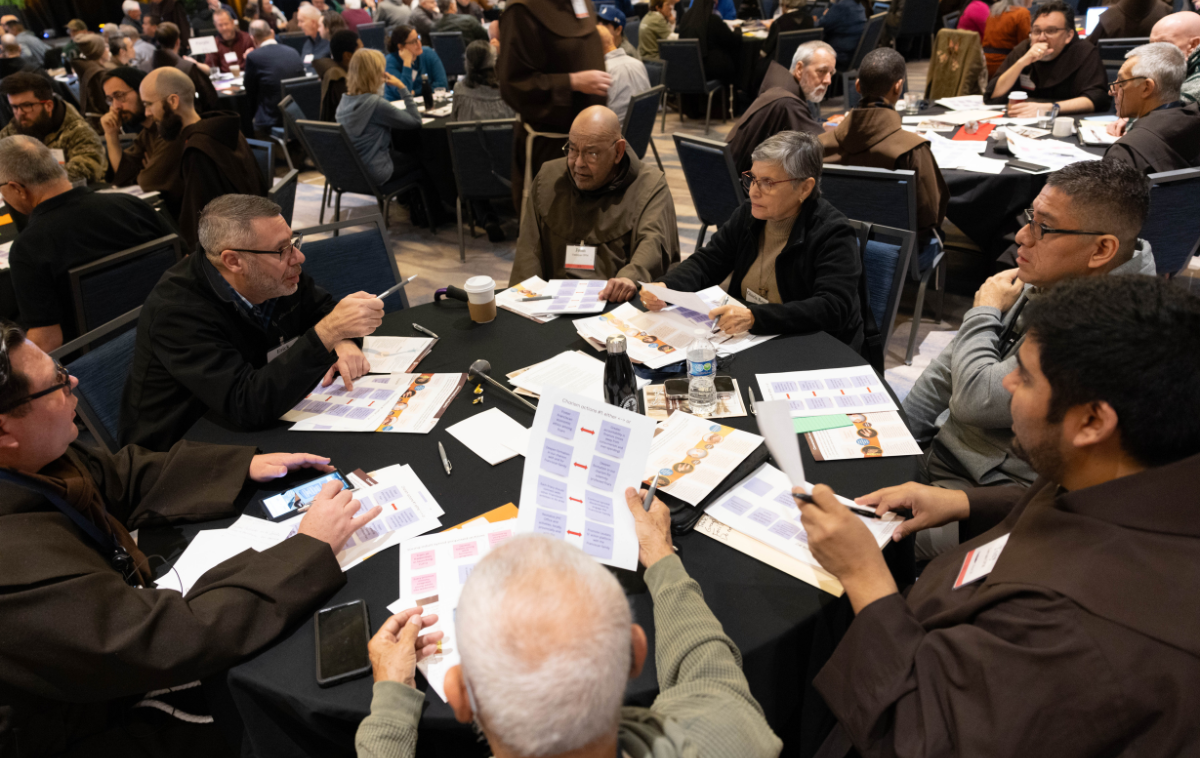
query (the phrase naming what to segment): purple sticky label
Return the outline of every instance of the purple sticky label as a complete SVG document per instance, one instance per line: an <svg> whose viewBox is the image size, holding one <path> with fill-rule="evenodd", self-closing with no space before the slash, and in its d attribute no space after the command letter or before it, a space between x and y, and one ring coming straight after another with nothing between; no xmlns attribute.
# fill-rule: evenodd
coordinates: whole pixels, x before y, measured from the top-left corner
<svg viewBox="0 0 1200 758"><path fill-rule="evenodd" d="M630 433L630 428L610 422L602 422L596 442L596 451L615 458L623 458Z"/></svg>
<svg viewBox="0 0 1200 758"><path fill-rule="evenodd" d="M607 524L613 524L613 502L611 498L593 492L589 490L584 492L585 516L589 519Z"/></svg>
<svg viewBox="0 0 1200 758"><path fill-rule="evenodd" d="M587 486L610 493L614 488L620 467L618 463L599 456L594 456L588 470Z"/></svg>
<svg viewBox="0 0 1200 758"><path fill-rule="evenodd" d="M535 514L534 531L561 539L565 538L567 519L565 514L548 511L538 508Z"/></svg>
<svg viewBox="0 0 1200 758"><path fill-rule="evenodd" d="M541 460L541 470L563 477L568 477L574 447L547 438L544 444Z"/></svg>
<svg viewBox="0 0 1200 758"><path fill-rule="evenodd" d="M567 484L546 476L538 476L536 500L538 505L562 511L567 511Z"/></svg>
<svg viewBox="0 0 1200 758"><path fill-rule="evenodd" d="M751 508L751 504L735 496L730 496L722 505L724 508L740 516L745 514Z"/></svg>
<svg viewBox="0 0 1200 758"><path fill-rule="evenodd" d="M759 524L764 527L768 527L779 518L772 510L765 508L759 508L747 517L749 520Z"/></svg>
<svg viewBox="0 0 1200 758"><path fill-rule="evenodd" d="M557 405L551 411L548 427L548 432L562 439L573 440L579 417L579 413Z"/></svg>
<svg viewBox="0 0 1200 758"><path fill-rule="evenodd" d="M772 486L764 480L755 478L742 486L746 489L758 496L761 497L765 496L772 488Z"/></svg>
<svg viewBox="0 0 1200 758"><path fill-rule="evenodd" d="M768 531L781 537L786 540L792 538L796 533L800 531L800 527L785 520L780 520L768 529Z"/></svg>
<svg viewBox="0 0 1200 758"><path fill-rule="evenodd" d="M790 392L794 392L798 391L797 383L793 381L783 381L781 382L772 382L771 385L773 392L777 394L784 394Z"/></svg>
<svg viewBox="0 0 1200 758"><path fill-rule="evenodd" d="M614 540L614 532L612 528L586 521L582 546L584 551L594 557L602 559L612 559Z"/></svg>

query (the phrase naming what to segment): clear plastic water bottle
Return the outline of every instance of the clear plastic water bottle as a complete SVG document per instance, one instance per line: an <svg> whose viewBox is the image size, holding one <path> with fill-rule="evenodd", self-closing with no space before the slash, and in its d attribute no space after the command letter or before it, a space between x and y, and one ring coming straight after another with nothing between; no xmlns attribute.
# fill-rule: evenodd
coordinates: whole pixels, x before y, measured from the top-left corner
<svg viewBox="0 0 1200 758"><path fill-rule="evenodd" d="M707 416L712 414L716 407L717 396L714 382L716 367L716 351L708 338L708 331L702 328L694 329L694 338L687 351L687 360L689 380L688 403L692 413L697 416Z"/></svg>

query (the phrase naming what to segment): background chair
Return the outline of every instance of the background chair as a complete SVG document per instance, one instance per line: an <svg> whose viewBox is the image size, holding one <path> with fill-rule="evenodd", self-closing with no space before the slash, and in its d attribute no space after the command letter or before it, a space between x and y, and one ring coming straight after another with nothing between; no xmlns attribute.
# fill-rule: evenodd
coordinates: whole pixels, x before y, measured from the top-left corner
<svg viewBox="0 0 1200 758"><path fill-rule="evenodd" d="M860 66L863 59L866 55L877 47L885 26L887 11L869 17L861 35L853 57L850 61L847 70L857 70Z"/></svg>
<svg viewBox="0 0 1200 758"><path fill-rule="evenodd" d="M1190 168L1148 175L1151 185L1149 212L1139 236L1150 242L1158 274L1170 277L1182 271L1200 248L1200 227L1195 220L1200 217L1200 168Z"/></svg>
<svg viewBox="0 0 1200 758"><path fill-rule="evenodd" d="M68 275L75 310L77 331L82 335L142 305L164 272L183 257L182 243L178 235L170 234L137 246L70 269Z"/></svg>
<svg viewBox="0 0 1200 758"><path fill-rule="evenodd" d="M280 102L279 107L284 123L284 128L289 139L294 139L299 142L302 150L311 160L319 173L324 174L319 157L315 154L305 139L303 134L297 125L298 121L306 119L306 115L290 95ZM324 223L324 215L329 202L330 186L327 180L324 185L319 219L319 223ZM290 160L288 165L294 165Z"/></svg>
<svg viewBox="0 0 1200 758"><path fill-rule="evenodd" d="M282 216L289 226L292 224L299 173L298 169L291 169L280 182L274 185L268 192L268 198L280 206Z"/></svg>
<svg viewBox="0 0 1200 758"><path fill-rule="evenodd" d="M702 247L708 226L721 227L746 198L736 172L731 150L727 143L677 133L673 135L681 165L701 227L695 249Z"/></svg>
<svg viewBox="0 0 1200 758"><path fill-rule="evenodd" d="M698 40L693 39L679 40L664 40L660 41L660 56L668 64L664 71L664 83L667 94L698 94L707 95L707 101L705 123L705 134L709 133L712 101L713 95L722 88L720 80L710 80L706 78ZM666 111L664 107L662 131L665 132ZM680 119L682 123L684 117L681 97L680 106Z"/></svg>
<svg viewBox="0 0 1200 758"><path fill-rule="evenodd" d="M430 32L431 45L441 60L448 78L453 81L454 77L465 75L465 43L461 32Z"/></svg>
<svg viewBox="0 0 1200 758"><path fill-rule="evenodd" d="M271 188L274 183L274 151L276 143L248 138L247 142L253 153L267 188Z"/></svg>
<svg viewBox="0 0 1200 758"><path fill-rule="evenodd" d="M924 43L927 38L930 42L932 51L933 41L939 8L939 0L905 0L895 35L898 50L902 40L908 41L906 59L919 58L923 56ZM914 38L916 47L915 54L912 49Z"/></svg>
<svg viewBox="0 0 1200 758"><path fill-rule="evenodd" d="M789 69L796 50L801 44L811 41L818 41L823 39L824 29L819 28L805 29L782 32L778 36L775 59L781 65Z"/></svg>
<svg viewBox="0 0 1200 758"><path fill-rule="evenodd" d="M76 410L93 437L111 453L116 453L120 448L118 442L120 407L126 379L132 363L136 341L136 326L142 307L138 307L60 347L51 352L51 356L67 367L80 383L72 392L79 401Z"/></svg>
<svg viewBox="0 0 1200 758"><path fill-rule="evenodd" d="M958 22L962 15L962 11L956 11L942 16L943 29L957 29Z"/></svg>
<svg viewBox="0 0 1200 758"><path fill-rule="evenodd" d="M765 20L773 19L778 6L778 0L759 0L759 5L761 18Z"/></svg>
<svg viewBox="0 0 1200 758"><path fill-rule="evenodd" d="M658 108L665 88L660 85L633 96L630 100L622 130L622 135L626 139L628 148L632 150L639 159L643 159L649 146L661 172L664 168L652 138L653 127L657 117Z"/></svg>
<svg viewBox="0 0 1200 758"><path fill-rule="evenodd" d="M822 197L849 218L908 231L916 232L917 197L916 193L915 172L908 170L888 170L875 168L827 165L822 168L821 187ZM941 242L935 237L912 257L909 268L909 276L919 283L908 347L905 362L911 365L926 289L930 279L936 272L935 289L939 294L937 317L940 322L944 303L945 273L946 263Z"/></svg>
<svg viewBox="0 0 1200 758"><path fill-rule="evenodd" d="M305 118L312 120L319 120L321 95L321 83L319 78L314 75L281 80L281 93L285 99L290 96L304 114Z"/></svg>
<svg viewBox="0 0 1200 758"><path fill-rule="evenodd" d="M371 178L342 124L302 120L296 124L315 156L320 156L319 165L331 192L335 194L335 222L340 220L340 206L342 195L347 193L367 195L375 198L383 218L387 220L391 202L397 195L414 189L419 192L427 210L432 232L436 234L435 209L419 180L425 176L423 169L418 169L400 177L394 177L380 185Z"/></svg>
<svg viewBox="0 0 1200 758"><path fill-rule="evenodd" d="M1106 62L1113 61L1118 62L1118 67L1124 61L1126 53L1139 46L1149 43L1149 37L1145 38L1111 38L1099 40L1097 44L1101 59Z"/></svg>
<svg viewBox="0 0 1200 758"><path fill-rule="evenodd" d="M901 295L916 243L916 233L911 231L857 221L850 222L859 231L861 260L863 272L860 290L865 321L869 312L878 335L870 344L864 343L864 355L878 372L883 373L886 348L893 333Z"/></svg>
<svg viewBox="0 0 1200 758"><path fill-rule="evenodd" d="M302 55L306 36L303 32L297 32L293 33L285 33L276 35L276 40L279 44L283 44L293 48Z"/></svg>
<svg viewBox="0 0 1200 758"><path fill-rule="evenodd" d="M624 36L636 50L639 45L639 40L640 24L641 18L636 16L627 19L626 25L623 32Z"/></svg>
<svg viewBox="0 0 1200 758"><path fill-rule="evenodd" d="M845 95L844 109L851 109L857 106L861 99L861 94L855 89L855 83L858 77L858 71L856 69L840 73L841 84ZM907 85L908 81L906 77L902 90L902 96L908 92Z"/></svg>
<svg viewBox="0 0 1200 758"><path fill-rule="evenodd" d="M646 69L650 85L653 87L663 84L663 80L665 75L666 63L662 61L649 61L642 61Z"/></svg>
<svg viewBox="0 0 1200 758"><path fill-rule="evenodd" d="M511 196L511 148L516 119L467 122L448 123L447 130L457 191L456 209L461 262L465 262L465 237L463 221L463 202L467 200L472 236L475 237L475 214L469 201Z"/></svg>
<svg viewBox="0 0 1200 758"><path fill-rule="evenodd" d="M385 44L386 31L383 23L379 22L373 22L369 24L358 24L357 32L365 48L374 49L386 53Z"/></svg>
<svg viewBox="0 0 1200 758"><path fill-rule="evenodd" d="M389 248L385 219L377 214L365 218L348 220L293 231L306 236L301 248L305 257L304 269L337 301L355 292L382 293L400 281L400 274L395 257ZM404 288L385 299L385 313L410 307ZM363 227L362 231L340 234L344 230ZM334 236L324 236L332 232Z"/></svg>

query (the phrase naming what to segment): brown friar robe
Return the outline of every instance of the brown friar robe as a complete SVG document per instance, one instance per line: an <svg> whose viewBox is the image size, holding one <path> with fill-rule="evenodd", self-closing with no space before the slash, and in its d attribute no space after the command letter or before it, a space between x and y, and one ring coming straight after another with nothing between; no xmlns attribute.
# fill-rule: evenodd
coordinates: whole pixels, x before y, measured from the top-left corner
<svg viewBox="0 0 1200 758"><path fill-rule="evenodd" d="M1087 38L1088 42L1094 44L1103 39L1118 38L1148 38L1152 28L1157 21L1172 13L1173 6L1160 0L1121 0L1117 3L1112 5L1101 15L1095 28Z"/></svg>
<svg viewBox="0 0 1200 758"><path fill-rule="evenodd" d="M152 124L141 131L130 146L123 150L120 165L116 170L110 171L112 185L120 187L136 184L145 192L159 191L176 218L182 200L183 180L179 169L184 145L183 139L168 141L161 138L158 133L157 124Z"/></svg>
<svg viewBox="0 0 1200 758"><path fill-rule="evenodd" d="M751 168L753 150L766 139L782 131L801 131L816 135L823 134L824 128L814 118L808 102L785 88L774 88L765 92L756 99L728 133L726 141L731 147L736 170L739 174Z"/></svg>
<svg viewBox="0 0 1200 758"><path fill-rule="evenodd" d="M1087 41L1074 36L1071 42L1052 61L1038 61L1026 68L1011 91L1027 91L1030 100L1051 102L1080 97L1091 99L1095 112L1106 112L1110 105L1108 78L1097 48ZM999 98L992 95L1000 75L1016 64L1030 48L1030 39L1024 39L1011 51L998 71L989 81L984 93L985 103L999 104L1007 101L1007 93Z"/></svg>
<svg viewBox="0 0 1200 758"><path fill-rule="evenodd" d="M570 89L570 73L592 70L606 71L601 42L596 28L597 16L591 0L582 0L589 15L579 19L573 11L571 0L510 0L501 19L500 42L504 54L499 57L497 71L501 96L518 114L519 120L514 136L512 187L514 206L520 209L527 167L531 176L535 176L544 162L561 157L565 138L538 137L533 139L531 165L526 166L528 129L541 133L567 135L575 117L586 107L607 104L605 95L588 95Z"/></svg>
<svg viewBox="0 0 1200 758"><path fill-rule="evenodd" d="M799 97L803 98L799 83L788 68L772 60L768 66L758 93L759 97L772 88L782 88Z"/></svg>
<svg viewBox="0 0 1200 758"><path fill-rule="evenodd" d="M922 245L929 240L932 231L940 226L945 217L950 194L927 140L903 129L901 116L887 103L877 103L852 109L836 130L822 134L819 139L825 150L824 163L898 170L914 170L917 182L917 223L919 240Z"/></svg>
<svg viewBox="0 0 1200 758"><path fill-rule="evenodd" d="M321 97L319 113L319 121L336 122L336 111L341 99L348 92L347 74L346 70L331 59L316 59L312 64L321 78Z"/></svg>
<svg viewBox="0 0 1200 758"><path fill-rule="evenodd" d="M210 78L201 71L192 61L186 60L173 51L160 49L155 52L151 59L152 70L163 67L175 67L187 74L191 80L197 93L196 109L200 114L218 109L219 105L219 96Z"/></svg>
<svg viewBox="0 0 1200 758"><path fill-rule="evenodd" d="M0 737L0 754L26 756L58 754L79 741L109 732L105 754L134 755L117 749L125 743L113 722L132 699L151 690L181 685L225 670L270 643L286 629L308 617L345 582L329 545L300 534L265 552L246 551L207 572L184 597L175 591L129 586L87 535L43 496L3 480L0 484ZM64 499L142 559L126 530L154 524L206 521L236 515L254 448L180 443L164 454L130 446L114 454L76 444L43 471L44 483L66 485ZM96 499L100 500L109 517L105 520Z"/></svg>
<svg viewBox="0 0 1200 758"><path fill-rule="evenodd" d="M191 251L196 246L199 215L208 202L224 194L244 194L266 196L268 189L256 159L240 130L242 118L234 112L218 111L203 115L198 123L184 127L178 138L185 143L180 164L183 181L182 199L178 219L181 232Z"/></svg>
<svg viewBox="0 0 1200 758"><path fill-rule="evenodd" d="M841 729L864 758L879 756L1193 756L1200 742L1200 725L1195 706L1200 700L1200 615L1194 612L1200 589L1200 521L1196 517L1200 456L1069 492L1042 478L1027 489L1001 487L967 490L971 514L963 533L979 534L931 562L905 599L896 593L862 608L814 683L837 718ZM991 573L980 581L952 589L968 553L1006 534L1008 539Z"/></svg>
<svg viewBox="0 0 1200 758"><path fill-rule="evenodd" d="M578 189L568 171L565 158L547 162L533 181L521 226L510 281L513 285L534 275L547 279L581 278L598 279L624 277L636 282L658 281L672 265L680 262L680 248L673 200L664 175L657 167L643 163L627 149L611 184L598 190L585 192ZM566 246L581 244L596 247L594 270L565 269Z"/></svg>
<svg viewBox="0 0 1200 758"><path fill-rule="evenodd" d="M105 114L109 109L105 101L105 94L103 90L103 79L106 72L115 68L112 64L104 64L98 61L79 58L70 64L78 77L79 87L80 113L86 117L88 113Z"/></svg>
<svg viewBox="0 0 1200 758"><path fill-rule="evenodd" d="M1131 122L1126 134L1107 149L1104 159L1123 161L1148 174L1200 166L1200 105L1193 103L1185 106L1178 102L1166 107L1161 107Z"/></svg>

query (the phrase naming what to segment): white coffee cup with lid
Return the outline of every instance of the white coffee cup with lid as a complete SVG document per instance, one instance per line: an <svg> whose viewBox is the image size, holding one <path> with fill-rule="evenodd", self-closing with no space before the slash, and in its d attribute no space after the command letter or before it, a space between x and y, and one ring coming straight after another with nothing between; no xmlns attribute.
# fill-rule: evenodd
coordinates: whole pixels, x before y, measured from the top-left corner
<svg viewBox="0 0 1200 758"><path fill-rule="evenodd" d="M1006 113L1007 116L1012 117L1012 107L1017 104L1028 102L1028 93L1021 91L1013 91L1008 94L1008 101Z"/></svg>
<svg viewBox="0 0 1200 758"><path fill-rule="evenodd" d="M482 275L469 278L464 285L463 290L467 293L469 313L472 320L477 323L488 323L494 320L497 314L495 299L495 282L490 276Z"/></svg>

